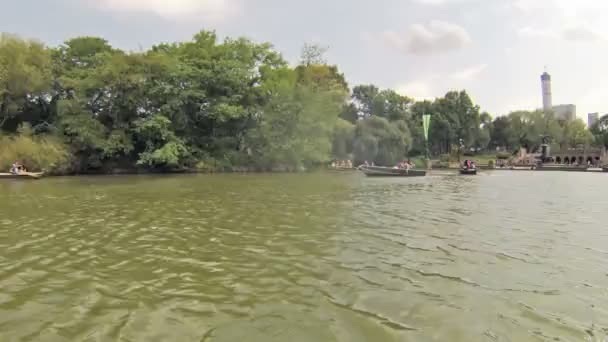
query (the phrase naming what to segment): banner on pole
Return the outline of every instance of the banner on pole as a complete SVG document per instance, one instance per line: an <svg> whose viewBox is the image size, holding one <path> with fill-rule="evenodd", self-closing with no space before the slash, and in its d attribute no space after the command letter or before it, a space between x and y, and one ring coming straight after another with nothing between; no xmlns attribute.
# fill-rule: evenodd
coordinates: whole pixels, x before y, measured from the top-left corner
<svg viewBox="0 0 608 342"><path fill-rule="evenodd" d="M423 115L423 123L425 140L429 141L428 140L428 131L429 131L431 115L430 114L427 114Z"/></svg>

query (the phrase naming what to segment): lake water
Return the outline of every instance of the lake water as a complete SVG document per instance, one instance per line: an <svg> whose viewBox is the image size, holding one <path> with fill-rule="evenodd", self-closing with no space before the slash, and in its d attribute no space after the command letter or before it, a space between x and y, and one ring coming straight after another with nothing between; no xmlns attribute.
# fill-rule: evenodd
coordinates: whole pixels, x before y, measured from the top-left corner
<svg viewBox="0 0 608 342"><path fill-rule="evenodd" d="M368 179L357 173L335 173L292 175L220 175L52 178L36 181L0 181L0 341L290 341L452 341L604 341L608 332L608 175L579 173L494 172L472 177L442 174L412 179Z"/></svg>

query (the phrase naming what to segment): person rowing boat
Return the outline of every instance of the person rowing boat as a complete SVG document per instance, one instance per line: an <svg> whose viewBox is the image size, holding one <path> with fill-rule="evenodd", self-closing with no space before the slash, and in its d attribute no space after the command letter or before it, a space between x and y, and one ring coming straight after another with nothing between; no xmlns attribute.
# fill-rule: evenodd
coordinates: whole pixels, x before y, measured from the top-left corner
<svg viewBox="0 0 608 342"><path fill-rule="evenodd" d="M460 174L471 175L476 175L477 173L476 166L474 162L470 160L466 159L468 160L465 160L460 170Z"/></svg>
<svg viewBox="0 0 608 342"><path fill-rule="evenodd" d="M10 173L14 175L18 175L22 173L27 173L27 169L18 161L17 161L13 163L10 170Z"/></svg>

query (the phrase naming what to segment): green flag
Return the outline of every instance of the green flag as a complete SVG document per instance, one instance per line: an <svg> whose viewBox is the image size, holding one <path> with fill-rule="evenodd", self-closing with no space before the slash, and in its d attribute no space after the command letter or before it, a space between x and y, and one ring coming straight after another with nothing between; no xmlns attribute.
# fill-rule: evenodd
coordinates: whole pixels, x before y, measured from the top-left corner
<svg viewBox="0 0 608 342"><path fill-rule="evenodd" d="M423 115L423 123L425 139L426 140L428 141L428 133L430 125L431 116L430 114L427 114Z"/></svg>

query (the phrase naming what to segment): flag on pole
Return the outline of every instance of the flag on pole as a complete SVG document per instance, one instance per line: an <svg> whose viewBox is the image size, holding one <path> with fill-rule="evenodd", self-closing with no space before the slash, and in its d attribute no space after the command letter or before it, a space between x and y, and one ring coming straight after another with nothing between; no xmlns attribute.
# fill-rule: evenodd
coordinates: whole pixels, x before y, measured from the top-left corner
<svg viewBox="0 0 608 342"><path fill-rule="evenodd" d="M429 141L428 140L428 131L429 131L431 115L430 114L427 114L423 115L423 123L425 140Z"/></svg>

